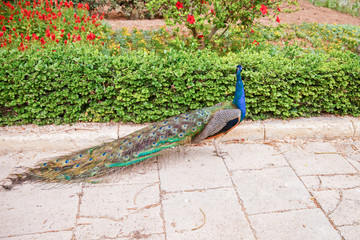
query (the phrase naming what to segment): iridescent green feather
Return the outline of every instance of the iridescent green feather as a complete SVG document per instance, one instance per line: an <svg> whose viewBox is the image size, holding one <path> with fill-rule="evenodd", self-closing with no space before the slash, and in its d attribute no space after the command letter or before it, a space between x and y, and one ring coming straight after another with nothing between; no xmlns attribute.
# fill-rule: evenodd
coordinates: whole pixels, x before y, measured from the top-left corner
<svg viewBox="0 0 360 240"><path fill-rule="evenodd" d="M30 169L23 174L18 174L10 177L14 184L28 180L37 181L57 182L75 180L79 180L102 176L108 174L116 169L140 162L158 155L162 150L182 144L188 143L205 128L216 111L223 109L231 109L236 108L231 102L225 102L208 108L196 110L186 114L182 114L153 124L112 142L98 146L42 163Z"/></svg>

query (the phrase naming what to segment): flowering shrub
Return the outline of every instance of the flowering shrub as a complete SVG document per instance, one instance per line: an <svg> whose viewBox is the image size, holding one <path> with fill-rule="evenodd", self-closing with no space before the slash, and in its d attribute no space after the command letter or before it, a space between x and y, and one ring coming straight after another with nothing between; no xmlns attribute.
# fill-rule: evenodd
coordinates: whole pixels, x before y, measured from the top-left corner
<svg viewBox="0 0 360 240"><path fill-rule="evenodd" d="M163 6L167 10L164 14L167 24L171 25L180 24L184 24L191 32L193 37L199 41L201 48L204 48L214 37L221 38L233 24L236 24L244 26L244 30L250 30L250 26L254 24L255 20L263 16L267 16L275 20L279 23L281 21L277 14L282 11L279 6L282 4L297 4L296 0L262 0L252 1L254 0L236 1L214 0L210 1L196 0L151 0L148 5L149 9L158 9Z"/></svg>
<svg viewBox="0 0 360 240"><path fill-rule="evenodd" d="M75 6L72 1L40 0L27 1L23 0L19 0L15 5L8 2L0 2L0 47L10 49L17 48L22 52L30 47L41 48L50 47L61 44L65 45L79 42L83 44L99 45L103 44L100 34L105 31L110 31L99 22L103 19L103 15L96 15L90 16L88 11L89 7L87 3L84 4L80 3Z"/></svg>

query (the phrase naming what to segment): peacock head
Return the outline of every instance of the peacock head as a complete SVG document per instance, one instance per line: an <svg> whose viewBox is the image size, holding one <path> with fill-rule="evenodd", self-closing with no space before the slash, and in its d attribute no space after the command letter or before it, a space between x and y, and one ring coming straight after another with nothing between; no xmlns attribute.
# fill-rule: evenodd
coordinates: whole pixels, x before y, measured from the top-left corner
<svg viewBox="0 0 360 240"><path fill-rule="evenodd" d="M236 69L236 74L241 73L242 69L242 66L240 65L238 65Z"/></svg>

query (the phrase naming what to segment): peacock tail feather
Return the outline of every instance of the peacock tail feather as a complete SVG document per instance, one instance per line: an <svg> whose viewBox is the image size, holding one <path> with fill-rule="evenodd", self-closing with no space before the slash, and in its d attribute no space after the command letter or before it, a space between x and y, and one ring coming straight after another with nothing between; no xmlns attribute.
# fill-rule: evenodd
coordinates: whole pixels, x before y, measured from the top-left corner
<svg viewBox="0 0 360 240"><path fill-rule="evenodd" d="M203 130L210 120L214 113L221 109L226 109L237 108L230 102L225 102L217 105L183 114L155 123L109 143L94 147L72 154L61 157L39 164L33 168L28 169L25 173L15 175L10 177L14 184L20 183L26 181L39 181L56 182L87 179L103 176L113 171L114 167L125 167L156 156L164 149L171 148L182 144L189 143Z"/></svg>

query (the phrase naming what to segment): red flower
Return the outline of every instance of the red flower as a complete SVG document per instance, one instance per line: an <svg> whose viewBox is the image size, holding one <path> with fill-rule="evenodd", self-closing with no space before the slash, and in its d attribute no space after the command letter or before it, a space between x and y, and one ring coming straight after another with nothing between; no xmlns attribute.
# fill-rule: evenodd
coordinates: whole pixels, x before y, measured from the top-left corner
<svg viewBox="0 0 360 240"><path fill-rule="evenodd" d="M254 33L254 31L255 30L251 29L251 32Z"/></svg>
<svg viewBox="0 0 360 240"><path fill-rule="evenodd" d="M96 38L95 34L94 34L90 32L91 33L87 35L87 40L92 40Z"/></svg>
<svg viewBox="0 0 360 240"><path fill-rule="evenodd" d="M59 43L59 41L60 40L56 39L56 43Z"/></svg>
<svg viewBox="0 0 360 240"><path fill-rule="evenodd" d="M82 31L85 31L85 29L83 25L81 28Z"/></svg>
<svg viewBox="0 0 360 240"><path fill-rule="evenodd" d="M6 32L4 31L6 31L6 27L4 26L2 27L2 31Z"/></svg>
<svg viewBox="0 0 360 240"><path fill-rule="evenodd" d="M9 18L10 22L11 21L13 20L13 16L11 15Z"/></svg>
<svg viewBox="0 0 360 240"><path fill-rule="evenodd" d="M65 39L64 44L67 44L67 40L66 41Z"/></svg>
<svg viewBox="0 0 360 240"><path fill-rule="evenodd" d="M280 20L278 16L277 17L276 21L279 23L280 23Z"/></svg>
<svg viewBox="0 0 360 240"><path fill-rule="evenodd" d="M74 29L77 30L80 28L77 26L75 26Z"/></svg>
<svg viewBox="0 0 360 240"><path fill-rule="evenodd" d="M204 38L204 36L202 35L198 35L198 38Z"/></svg>
<svg viewBox="0 0 360 240"><path fill-rule="evenodd" d="M40 38L34 33L33 33L32 37L36 39L37 40Z"/></svg>
<svg viewBox="0 0 360 240"><path fill-rule="evenodd" d="M179 1L178 1L175 6L179 9L178 10L182 8L183 8L183 4Z"/></svg>
<svg viewBox="0 0 360 240"><path fill-rule="evenodd" d="M252 44L256 45L260 45L259 44L255 39Z"/></svg>
<svg viewBox="0 0 360 240"><path fill-rule="evenodd" d="M78 42L79 41L81 41L81 36L79 34L77 37Z"/></svg>
<svg viewBox="0 0 360 240"><path fill-rule="evenodd" d="M54 41L56 37L55 34L52 34L51 37L52 40Z"/></svg>
<svg viewBox="0 0 360 240"><path fill-rule="evenodd" d="M187 20L189 23L190 24L194 24L195 23L195 19L193 15L188 15Z"/></svg>
<svg viewBox="0 0 360 240"><path fill-rule="evenodd" d="M216 13L215 12L212 8L211 10L211 14L212 12L215 17Z"/></svg>
<svg viewBox="0 0 360 240"><path fill-rule="evenodd" d="M16 31L16 28L13 28L13 31Z"/></svg>
<svg viewBox="0 0 360 240"><path fill-rule="evenodd" d="M267 6L266 6L262 4L260 10L263 15L267 14L268 9Z"/></svg>
<svg viewBox="0 0 360 240"><path fill-rule="evenodd" d="M40 39L41 45L44 45L46 43L43 37Z"/></svg>
<svg viewBox="0 0 360 240"><path fill-rule="evenodd" d="M81 3L79 3L78 6L79 10L81 8L83 8L83 4Z"/></svg>
<svg viewBox="0 0 360 240"><path fill-rule="evenodd" d="M0 32L0 37L1 37L5 34L3 32Z"/></svg>
<svg viewBox="0 0 360 240"><path fill-rule="evenodd" d="M88 3L85 3L85 7L88 11L90 9Z"/></svg>
<svg viewBox="0 0 360 240"><path fill-rule="evenodd" d="M280 12L281 12L281 10L278 6L277 10Z"/></svg>
<svg viewBox="0 0 360 240"><path fill-rule="evenodd" d="M24 38L29 41L30 40L30 36L28 35Z"/></svg>

